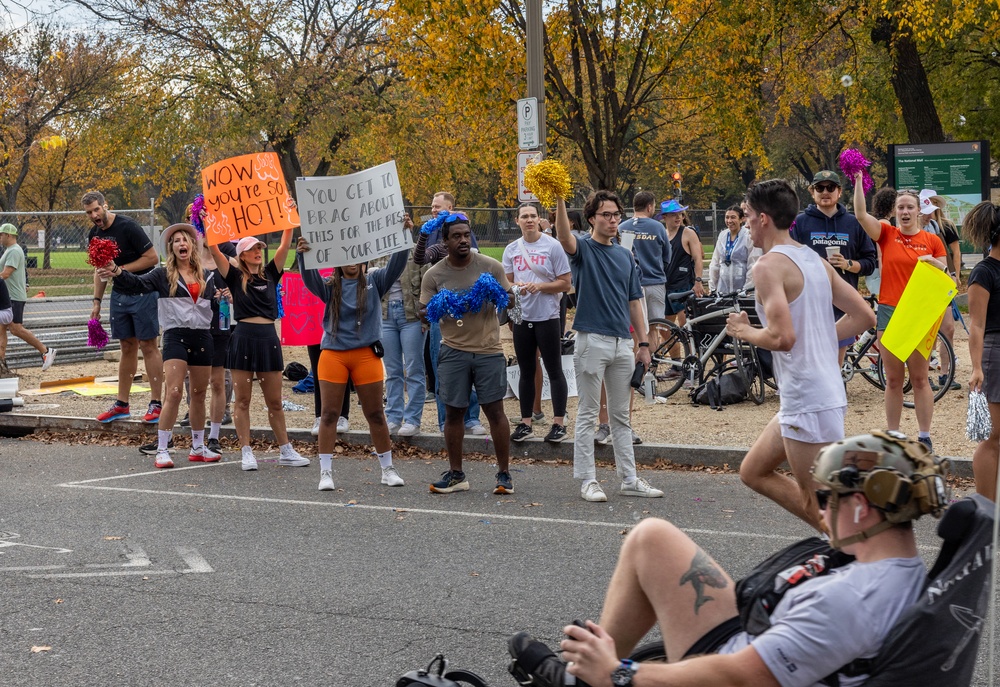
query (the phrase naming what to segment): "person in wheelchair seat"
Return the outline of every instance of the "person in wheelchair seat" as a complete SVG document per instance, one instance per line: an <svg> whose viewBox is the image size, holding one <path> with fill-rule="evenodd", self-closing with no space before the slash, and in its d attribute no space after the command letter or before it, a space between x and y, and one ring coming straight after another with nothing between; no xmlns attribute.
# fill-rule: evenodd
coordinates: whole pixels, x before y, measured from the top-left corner
<svg viewBox="0 0 1000 687"><path fill-rule="evenodd" d="M912 522L927 512L939 517L947 503L946 464L919 443L897 432L875 432L839 441L822 449L813 463L813 475L819 485L818 499L835 548L856 558L844 565L793 579L763 622L748 623L757 634L748 633L746 607L759 603L760 596L749 596L696 543L671 523L653 517L642 521L626 538L606 594L600 621L566 626L561 658L523 632L509 639L510 671L523 686L554 687L566 684L567 673L583 686L780 685L784 687L838 684L843 687L865 684L887 637L924 591L928 573L917 551ZM667 663L634 663L626 658L656 622L662 634ZM959 635L942 628L945 655L967 650ZM775 585L766 583L758 586L766 591Z"/></svg>

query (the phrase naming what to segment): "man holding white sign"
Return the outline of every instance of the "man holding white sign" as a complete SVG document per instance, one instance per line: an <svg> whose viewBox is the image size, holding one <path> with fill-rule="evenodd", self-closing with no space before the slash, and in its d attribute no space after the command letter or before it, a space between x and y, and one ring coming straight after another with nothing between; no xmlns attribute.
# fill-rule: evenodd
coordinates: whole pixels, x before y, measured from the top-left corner
<svg viewBox="0 0 1000 687"><path fill-rule="evenodd" d="M391 161L357 173L338 177L308 177L295 180L302 235L313 249L304 256L307 270L357 264L410 248L413 244L410 232L404 228L404 211L395 162Z"/></svg>

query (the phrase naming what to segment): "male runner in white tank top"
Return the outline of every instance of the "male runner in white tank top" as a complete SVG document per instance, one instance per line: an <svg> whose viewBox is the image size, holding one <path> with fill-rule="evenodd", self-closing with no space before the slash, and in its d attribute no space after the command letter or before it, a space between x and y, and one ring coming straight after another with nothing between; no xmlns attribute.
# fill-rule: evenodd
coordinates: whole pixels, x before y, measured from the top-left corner
<svg viewBox="0 0 1000 687"><path fill-rule="evenodd" d="M764 328L751 327L746 312L729 314L727 325L728 334L773 352L774 367L780 393L780 407L741 463L740 474L743 482L822 532L822 519L815 498L810 468L821 447L844 438L844 416L847 402L838 359L838 340L856 336L876 324L874 313L858 293L810 249L790 239L789 229L798 211L798 198L793 188L785 180L775 179L751 185L746 196L748 218L753 244L765 252L753 268L758 313ZM786 458L796 480L775 472ZM831 303L846 314L834 324L830 319Z"/></svg>

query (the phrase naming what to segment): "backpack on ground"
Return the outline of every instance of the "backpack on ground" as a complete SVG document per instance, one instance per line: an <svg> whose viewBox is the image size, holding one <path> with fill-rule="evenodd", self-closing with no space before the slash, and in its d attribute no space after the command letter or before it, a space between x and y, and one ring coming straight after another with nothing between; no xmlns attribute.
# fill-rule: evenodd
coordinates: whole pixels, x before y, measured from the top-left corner
<svg viewBox="0 0 1000 687"><path fill-rule="evenodd" d="M746 400L749 396L749 385L745 377L736 369L713 378L694 389L691 394L692 403L696 405L708 405L712 408L721 410L723 406L739 403Z"/></svg>
<svg viewBox="0 0 1000 687"><path fill-rule="evenodd" d="M465 685L472 687L489 687L484 679L475 673L464 670L449 670L447 661L442 654L437 654L428 665L427 668L408 672L397 680L396 687L461 687Z"/></svg>

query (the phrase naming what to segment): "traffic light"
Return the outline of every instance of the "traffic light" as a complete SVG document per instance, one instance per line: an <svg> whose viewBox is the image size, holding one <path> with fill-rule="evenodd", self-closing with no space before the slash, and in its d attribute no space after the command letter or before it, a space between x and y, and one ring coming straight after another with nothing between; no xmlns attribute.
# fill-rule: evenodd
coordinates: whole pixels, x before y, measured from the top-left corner
<svg viewBox="0 0 1000 687"><path fill-rule="evenodd" d="M680 197L682 193L682 175L678 170L672 174L672 184L674 192L676 197Z"/></svg>

